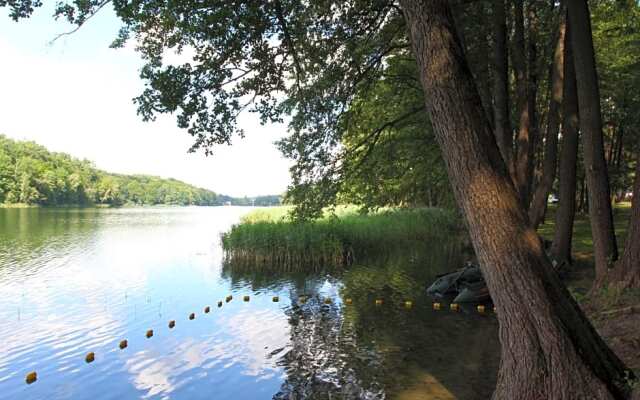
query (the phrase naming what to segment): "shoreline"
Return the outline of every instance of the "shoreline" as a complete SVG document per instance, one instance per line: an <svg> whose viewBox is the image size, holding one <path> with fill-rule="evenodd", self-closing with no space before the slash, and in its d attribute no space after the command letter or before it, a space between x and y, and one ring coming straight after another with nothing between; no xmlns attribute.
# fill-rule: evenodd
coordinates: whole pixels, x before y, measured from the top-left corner
<svg viewBox="0 0 640 400"><path fill-rule="evenodd" d="M123 208L141 208L182 207L180 208L189 207L227 207L270 208L281 207L279 206L263 206L241 205L199 205L193 204L189 205L169 204L146 204L142 205L132 204L128 204L117 206L102 204L80 205L82 204L56 205L41 205L35 204L13 203L10 204L0 203L0 209L50 209L85 208L87 209L92 208L116 209Z"/></svg>

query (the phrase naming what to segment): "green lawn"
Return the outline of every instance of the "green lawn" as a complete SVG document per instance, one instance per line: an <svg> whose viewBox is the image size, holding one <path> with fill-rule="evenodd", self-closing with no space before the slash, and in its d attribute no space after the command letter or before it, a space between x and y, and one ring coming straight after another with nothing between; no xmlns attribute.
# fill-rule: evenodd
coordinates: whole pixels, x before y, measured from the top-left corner
<svg viewBox="0 0 640 400"><path fill-rule="evenodd" d="M574 264L569 273L567 284L571 291L576 290L582 293L586 292L592 285L595 274L593 258L593 244L589 219L588 214L577 214L574 225L574 233L572 247L572 251L574 260ZM623 202L614 205L614 221L617 241L619 252L619 256L623 254L628 225L631 213L631 202ZM552 240L555 226L555 216L556 206L554 205L549 207L545 223L540 226L538 230L541 236L548 240Z"/></svg>
<svg viewBox="0 0 640 400"><path fill-rule="evenodd" d="M591 229L588 215L584 214L577 214L574 225L573 248L574 259L582 261L592 263L593 253L593 244L591 234ZM618 245L621 255L623 250L624 242L626 238L627 228L629 222L631 211L631 202L623 202L614 205L614 222ZM554 205L549 207L545 223L540 226L538 231L544 238L549 240L553 239L553 235L555 227L555 216L556 206Z"/></svg>

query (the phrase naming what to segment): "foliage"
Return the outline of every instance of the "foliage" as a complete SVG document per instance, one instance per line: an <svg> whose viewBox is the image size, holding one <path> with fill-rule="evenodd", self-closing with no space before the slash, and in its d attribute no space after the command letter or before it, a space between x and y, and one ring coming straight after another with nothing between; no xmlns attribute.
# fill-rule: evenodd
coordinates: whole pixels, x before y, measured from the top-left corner
<svg viewBox="0 0 640 400"><path fill-rule="evenodd" d="M224 205L247 206L255 206L259 207L274 206L280 205L282 200L282 196L276 195L269 195L250 197L233 197L225 195L218 195L217 198L219 204Z"/></svg>
<svg viewBox="0 0 640 400"><path fill-rule="evenodd" d="M633 0L624 0L620 1L596 1L592 9L594 45L596 52L601 92L605 139L609 147L608 159L610 166L609 170L613 193L619 190L625 191L632 187L635 156L640 142L640 115L637 111L640 107L640 4Z"/></svg>
<svg viewBox="0 0 640 400"><path fill-rule="evenodd" d="M63 1L57 4L56 17L63 17L73 24L82 25L108 3L112 6L124 25L113 45L119 47L132 37L146 63L141 72L145 85L143 93L134 100L143 119L152 120L160 113L177 114L177 124L196 138L192 150L203 149L208 155L215 144L230 143L233 137L243 134L236 121L238 115L245 110L258 113L263 122L289 120L292 135L280 145L284 153L296 161L292 174L295 187L316 186L317 181L330 180L339 162L334 152L349 124L345 112L355 96L367 98L369 84L382 74L388 55L407 54L409 45L403 19L397 4L387 0L303 2L296 0L222 2L211 4L190 0L176 2L156 1L123 1L87 0L83 1ZM171 52L184 51L194 56L181 63L170 63L165 56ZM331 194L319 191L321 197L331 198Z"/></svg>
<svg viewBox="0 0 640 400"><path fill-rule="evenodd" d="M44 147L32 142L14 141L0 134L0 203L10 204L17 203L52 206L53 205L84 205L101 204L117 206L125 204L146 205L162 204L181 205L219 205L216 193L204 189L198 188L176 180L143 175L126 175L110 174L96 169L89 161L76 159L66 154L49 152Z"/></svg>
<svg viewBox="0 0 640 400"><path fill-rule="evenodd" d="M298 206L294 211L298 217L317 216L323 208L332 204L359 204L365 211L387 206L436 206L451 205L453 201L443 162L424 109L424 98L418 79L416 61L408 54L390 57L379 80L357 95L344 115L345 123L339 128L341 145L336 159L340 161L339 167L312 183L292 185L287 194L287 200ZM286 139L281 144L285 149L287 145Z"/></svg>
<svg viewBox="0 0 640 400"><path fill-rule="evenodd" d="M41 6L42 2L39 0L0 0L0 7L9 7L9 15L15 22L21 18L25 18L29 16L33 13L34 9Z"/></svg>
<svg viewBox="0 0 640 400"><path fill-rule="evenodd" d="M243 133L235 121L242 111L257 112L263 122L288 120L291 134L279 144L284 154L295 161L291 171L293 183L286 198L295 205L298 218L317 218L324 206L339 203L357 203L369 209L390 205L447 205L452 201L446 177L422 104L422 97L401 8L396 0L366 0L303 2L298 0L201 2L188 0L174 2L141 0L129 1L82 0L58 2L56 15L80 26L108 3L125 24L113 44L116 48L133 39L146 64L140 73L146 87L136 101L140 115L149 121L161 113L176 113L178 125L194 136L193 150L202 149L209 154L215 144L228 143ZM605 119L611 122L605 132L609 150L624 142L612 170L614 191L629 189L633 147L637 143L638 73L638 6L634 0L601 0L592 2L594 37L601 80ZM526 1L526 52L531 87L537 90L533 132L537 169L541 167L543 138L534 132L544 132L549 94L548 74L558 22L562 15L556 2ZM461 1L452 3L463 46L490 120L492 116L491 25L494 3ZM14 19L28 16L39 3L31 0L3 0L0 6L8 6ZM513 30L513 4L507 1L507 25ZM167 57L172 52L193 55L172 63ZM518 126L517 107L510 106L513 128Z"/></svg>
<svg viewBox="0 0 640 400"><path fill-rule="evenodd" d="M459 219L454 213L437 209L423 208L421 209L388 211L367 215L345 213L340 217L330 214L326 217L313 221L300 222L274 217L274 213L255 214L232 228L222 236L222 244L227 256L227 261L238 266L256 267L265 269L292 270L300 268L321 268L347 265L356 260L362 261L368 257L424 246L436 240L447 239L456 244L460 228ZM256 219L261 217L265 220Z"/></svg>

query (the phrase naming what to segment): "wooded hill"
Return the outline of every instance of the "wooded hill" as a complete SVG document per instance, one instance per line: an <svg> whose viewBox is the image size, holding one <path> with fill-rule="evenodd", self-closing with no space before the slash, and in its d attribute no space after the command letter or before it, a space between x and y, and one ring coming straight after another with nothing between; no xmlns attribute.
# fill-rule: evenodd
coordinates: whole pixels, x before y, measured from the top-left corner
<svg viewBox="0 0 640 400"><path fill-rule="evenodd" d="M98 169L89 160L79 160L67 154L52 152L34 142L12 140L0 134L0 203L52 206L71 205L87 206L92 205L108 205L112 206L131 205L198 205L202 206L225 205L270 205L279 204L279 196L263 196L255 198L236 198L217 194L207 189L199 188L177 180L145 175L126 175L109 173Z"/></svg>

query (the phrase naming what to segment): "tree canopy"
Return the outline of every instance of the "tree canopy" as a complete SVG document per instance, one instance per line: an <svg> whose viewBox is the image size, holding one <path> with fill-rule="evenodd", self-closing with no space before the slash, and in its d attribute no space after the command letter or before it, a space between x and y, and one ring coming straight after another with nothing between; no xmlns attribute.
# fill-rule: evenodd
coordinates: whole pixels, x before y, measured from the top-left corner
<svg viewBox="0 0 640 400"><path fill-rule="evenodd" d="M298 205L298 216L317 216L321 207L338 202L355 202L370 208L387 205L450 204L451 194L437 147L433 143L411 52L400 3L390 0L368 0L303 2L296 0L254 1L135 1L85 0L57 3L56 15L80 26L106 6L112 6L124 25L112 46L118 47L133 39L146 64L140 73L146 88L134 101L143 120L153 120L159 113L175 113L178 125L195 137L191 151L201 150L210 155L216 144L227 144L244 134L236 123L240 112L257 112L263 122L289 122L290 135L278 144L285 155L295 161L291 171L293 180L287 198ZM604 132L613 150L623 144L627 157L614 158L613 185L623 191L631 186L632 169L629 144L637 137L634 90L625 89L638 86L637 60L638 6L634 1L602 1L594 2L594 31L606 111L623 129L623 140L611 129ZM524 11L524 43L511 36L519 21L507 10L508 39L514 56L522 45L528 75L530 100L535 111L531 125L529 173L532 187L540 179L544 139L539 127L547 121L549 71L559 15L557 5L531 0ZM456 21L488 117L493 120L491 88L496 77L490 54L494 49L490 21L496 6L486 2L453 2ZM9 7L12 19L28 17L42 3L29 0L1 0L0 5ZM510 126L518 127L518 107L510 108ZM517 81L515 71L508 83L508 91L516 97ZM170 63L167 54L173 51L183 55Z"/></svg>

